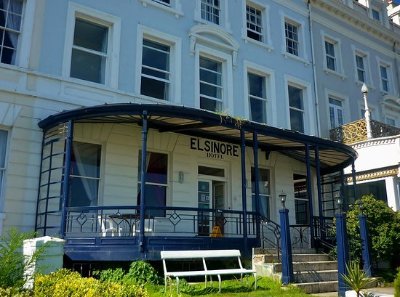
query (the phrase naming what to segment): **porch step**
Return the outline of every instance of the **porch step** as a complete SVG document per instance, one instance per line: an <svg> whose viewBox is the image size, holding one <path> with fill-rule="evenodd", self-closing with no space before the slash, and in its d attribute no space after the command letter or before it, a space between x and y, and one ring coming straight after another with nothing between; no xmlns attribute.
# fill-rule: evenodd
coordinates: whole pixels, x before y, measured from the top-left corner
<svg viewBox="0 0 400 297"><path fill-rule="evenodd" d="M299 287L307 293L320 293L337 291L337 278L338 274L337 269L337 261L333 261L328 254L317 254L313 251L308 250L308 253L292 253L294 279L295 285ZM263 275L281 278L282 265L276 253L262 253L254 255L253 260L254 267L259 275Z"/></svg>
<svg viewBox="0 0 400 297"><path fill-rule="evenodd" d="M338 290L338 281L324 281L320 282L300 283L294 284L294 285L300 288L306 293L311 294L320 293L333 292L337 292Z"/></svg>

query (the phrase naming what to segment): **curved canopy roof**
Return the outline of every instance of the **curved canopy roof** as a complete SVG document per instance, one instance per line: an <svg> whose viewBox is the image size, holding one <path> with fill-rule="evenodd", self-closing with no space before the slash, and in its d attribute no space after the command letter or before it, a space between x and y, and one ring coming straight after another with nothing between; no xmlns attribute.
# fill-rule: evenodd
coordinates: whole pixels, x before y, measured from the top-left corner
<svg viewBox="0 0 400 297"><path fill-rule="evenodd" d="M310 148L311 165L315 165L315 147L319 148L320 167L323 174L337 171L350 165L353 159L357 157L357 153L350 147L340 143L284 129L277 128L258 123L208 111L180 106L157 104L145 104L121 103L119 104L108 104L81 108L62 112L50 116L39 122L39 127L46 130L71 120L75 123L135 123L140 125L144 114L147 114L149 128L157 129L161 132L172 132L239 144L241 143L240 130L243 129L247 146L253 146L253 132L257 133L259 148L268 152L277 151L297 160L305 162L306 147L307 143Z"/></svg>

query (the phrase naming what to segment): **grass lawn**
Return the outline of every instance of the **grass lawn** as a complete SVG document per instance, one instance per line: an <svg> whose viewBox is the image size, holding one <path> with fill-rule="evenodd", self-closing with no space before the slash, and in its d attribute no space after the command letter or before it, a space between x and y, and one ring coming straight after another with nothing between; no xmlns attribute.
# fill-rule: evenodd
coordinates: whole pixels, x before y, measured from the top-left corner
<svg viewBox="0 0 400 297"><path fill-rule="evenodd" d="M254 281L253 277L245 277L242 282L239 280L226 280L222 282L222 288L221 293L218 293L218 281L216 280L211 283L208 283L207 288L204 287L204 283L191 284L187 284L184 280L180 281L180 291L178 295L177 292L175 282L169 284L166 295L164 292L164 286L160 286L146 287L150 296L165 296L174 297L197 296L213 296L224 297L233 296L231 297L242 296L252 297L259 296L267 297L271 296L304 297L310 297L310 295L304 293L296 287L290 286L282 288L280 282L267 277L258 278L257 285L257 290L254 290Z"/></svg>

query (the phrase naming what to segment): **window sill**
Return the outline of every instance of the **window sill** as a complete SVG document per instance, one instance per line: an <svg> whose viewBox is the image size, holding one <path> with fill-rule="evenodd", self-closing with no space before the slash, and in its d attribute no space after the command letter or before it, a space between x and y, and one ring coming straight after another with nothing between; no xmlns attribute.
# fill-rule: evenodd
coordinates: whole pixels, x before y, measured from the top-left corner
<svg viewBox="0 0 400 297"><path fill-rule="evenodd" d="M375 90L375 87L368 82L365 82L365 83L367 86L369 90ZM355 84L361 88L364 83L364 82L356 80L355 83Z"/></svg>
<svg viewBox="0 0 400 297"><path fill-rule="evenodd" d="M334 75L338 77L343 80L345 80L347 77L343 74L333 70L326 68L323 69L326 74L330 75Z"/></svg>
<svg viewBox="0 0 400 297"><path fill-rule="evenodd" d="M282 54L285 58L289 58L300 62L304 63L304 65L308 65L307 66L311 64L311 62L301 57L285 52L282 53Z"/></svg>
<svg viewBox="0 0 400 297"><path fill-rule="evenodd" d="M221 30L225 31L227 33L232 34L232 31L226 26L221 23L219 24L214 23L200 18L196 16L194 19L197 23L204 25L208 25L218 29Z"/></svg>
<svg viewBox="0 0 400 297"><path fill-rule="evenodd" d="M255 39L250 38L246 36L243 36L243 38L245 41L245 43L251 43L257 46L265 48L268 52L272 52L274 49L270 44L255 40Z"/></svg>
<svg viewBox="0 0 400 297"><path fill-rule="evenodd" d="M145 8L146 7L149 5L155 7L156 7L169 13L174 14L176 18L182 17L184 15L180 7L173 7L165 5L162 4L151 0L139 0L142 4Z"/></svg>

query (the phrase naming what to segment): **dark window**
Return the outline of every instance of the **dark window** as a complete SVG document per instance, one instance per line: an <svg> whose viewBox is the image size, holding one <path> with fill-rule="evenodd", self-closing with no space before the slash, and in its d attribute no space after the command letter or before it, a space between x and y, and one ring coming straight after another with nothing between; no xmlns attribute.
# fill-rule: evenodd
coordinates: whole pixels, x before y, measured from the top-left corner
<svg viewBox="0 0 400 297"><path fill-rule="evenodd" d="M304 133L304 111L303 94L303 90L299 88L292 86L289 85L288 88L289 99L290 115L290 121L291 129L300 132Z"/></svg>
<svg viewBox="0 0 400 297"><path fill-rule="evenodd" d="M169 100L170 78L170 47L150 40L143 40L142 65L141 90L141 94L163 100Z"/></svg>
<svg viewBox="0 0 400 297"><path fill-rule="evenodd" d="M267 103L266 93L265 86L265 77L256 74L248 73L249 96L250 112L251 120L262 123L266 123L267 119L266 115Z"/></svg>
<svg viewBox="0 0 400 297"><path fill-rule="evenodd" d="M1 63L10 64L15 64L16 54L18 46L18 42L21 31L21 27L23 6L23 0L4 0L0 2L0 53Z"/></svg>
<svg viewBox="0 0 400 297"><path fill-rule="evenodd" d="M168 181L167 177L168 169L168 155L163 153L147 152L146 159L146 171L145 198L145 206L156 207L166 207L166 202ZM138 167L138 186L137 205L140 205L141 193L141 157L142 153L139 150ZM160 217L165 216L165 209L151 209L146 212L146 216L155 217L155 216Z"/></svg>
<svg viewBox="0 0 400 297"><path fill-rule="evenodd" d="M220 0L201 0L201 18L207 21L214 23L218 25L220 24Z"/></svg>
<svg viewBox="0 0 400 297"><path fill-rule="evenodd" d="M263 41L262 19L262 12L260 9L247 5L246 4L246 9L247 31L247 37L251 38L258 41Z"/></svg>
<svg viewBox="0 0 400 297"><path fill-rule="evenodd" d="M218 112L222 110L222 63L217 61L201 57L200 58L199 64L200 68L200 108Z"/></svg>
<svg viewBox="0 0 400 297"><path fill-rule="evenodd" d="M305 175L297 174L293 174L294 191L295 205L295 216L296 224L300 225L304 225L309 224L309 199L307 191L307 184Z"/></svg>
<svg viewBox="0 0 400 297"><path fill-rule="evenodd" d="M74 36L71 63L71 77L103 84L105 83L105 78L107 58L108 36L108 27L80 19L76 19L75 24Z"/></svg>
<svg viewBox="0 0 400 297"><path fill-rule="evenodd" d="M286 47L286 51L291 54L298 56L299 54L299 44L298 27L297 25L287 22L285 22L285 27Z"/></svg>

